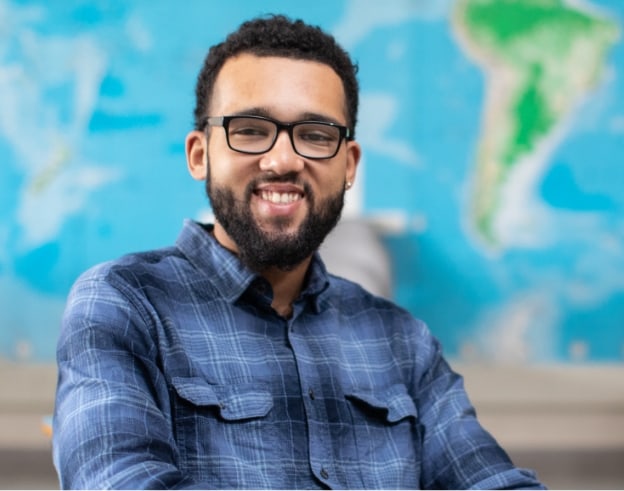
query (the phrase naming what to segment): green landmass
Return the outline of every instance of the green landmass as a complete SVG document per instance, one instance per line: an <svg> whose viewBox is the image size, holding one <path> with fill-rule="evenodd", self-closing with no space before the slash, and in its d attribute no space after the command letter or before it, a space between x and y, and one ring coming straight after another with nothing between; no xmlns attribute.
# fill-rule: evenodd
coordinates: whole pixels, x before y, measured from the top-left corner
<svg viewBox="0 0 624 491"><path fill-rule="evenodd" d="M483 129L477 159L477 174L473 212L474 222L479 233L489 244L496 244L497 238L493 225L500 200L501 187L507 181L510 171L526 157L530 157L538 147L600 81L605 69L608 52L619 36L619 26L610 19L577 9L562 0L457 0L452 21L465 49L483 68L489 79L488 88L501 91L501 97L493 94L486 95L486 99L499 102L488 108L487 123Z"/></svg>

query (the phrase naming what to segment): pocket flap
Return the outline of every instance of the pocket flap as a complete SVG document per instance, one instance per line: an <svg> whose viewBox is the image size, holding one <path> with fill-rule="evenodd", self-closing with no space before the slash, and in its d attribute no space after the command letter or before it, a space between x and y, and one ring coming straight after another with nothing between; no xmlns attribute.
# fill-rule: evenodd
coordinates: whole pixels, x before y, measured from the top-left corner
<svg viewBox="0 0 624 491"><path fill-rule="evenodd" d="M173 377L172 382L179 396L197 406L213 406L218 408L220 416L226 420L241 420L266 416L273 406L273 400L270 392L261 385L254 383L243 383L228 385L218 385L210 384L198 377L187 378L181 377Z"/></svg>
<svg viewBox="0 0 624 491"><path fill-rule="evenodd" d="M383 412L387 421L391 423L397 422L405 418L410 417L417 418L418 412L415 403L408 393L406 387L402 384L396 384L384 390L356 389L345 395L349 399L357 401L375 410Z"/></svg>

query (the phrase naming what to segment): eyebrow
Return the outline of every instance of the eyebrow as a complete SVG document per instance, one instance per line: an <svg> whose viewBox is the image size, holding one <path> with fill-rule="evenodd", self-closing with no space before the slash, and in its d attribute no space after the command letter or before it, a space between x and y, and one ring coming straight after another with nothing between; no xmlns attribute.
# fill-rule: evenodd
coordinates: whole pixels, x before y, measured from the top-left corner
<svg viewBox="0 0 624 491"><path fill-rule="evenodd" d="M341 126L346 124L339 121L335 118L315 112L303 112L298 119L289 122L304 121L315 121L333 123ZM274 116L269 109L262 107L253 107L228 114L232 116L259 116L280 121Z"/></svg>

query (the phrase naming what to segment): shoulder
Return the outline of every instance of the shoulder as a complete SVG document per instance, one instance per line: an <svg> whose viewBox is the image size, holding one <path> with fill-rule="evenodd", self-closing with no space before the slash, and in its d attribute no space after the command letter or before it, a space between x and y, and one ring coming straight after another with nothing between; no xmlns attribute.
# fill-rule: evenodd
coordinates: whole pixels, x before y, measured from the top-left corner
<svg viewBox="0 0 624 491"><path fill-rule="evenodd" d="M172 273L182 266L185 261L182 255L173 247L169 247L124 255L117 259L101 263L94 266L82 273L76 281L75 286L97 283L107 283L117 287L125 285L136 287L147 284L153 284L159 280L164 281L172 279Z"/></svg>
<svg viewBox="0 0 624 491"><path fill-rule="evenodd" d="M412 335L428 335L429 331L425 323L410 312L392 300L372 293L358 283L329 273L330 285L328 298L334 308L340 311L343 318L354 319L359 323L369 325L377 325L384 330L401 331L406 331Z"/></svg>
<svg viewBox="0 0 624 491"><path fill-rule="evenodd" d="M66 314L77 313L100 315L105 312L109 313L118 310L126 311L130 309L140 312L143 316L147 316L153 305L165 303L175 295L181 293L180 282L185 276L184 270L188 267L183 256L179 256L176 248L172 247L125 255L117 259L97 264L80 275L71 288L66 303Z"/></svg>
<svg viewBox="0 0 624 491"><path fill-rule="evenodd" d="M75 282L68 295L63 315L61 343L67 337L77 336L83 344L83 334L89 338L95 333L99 333L98 340L104 332L110 340L126 334L129 326L155 326L158 321L157 307L167 305L176 289L174 284L176 276L175 271L176 254L175 247L125 255L117 259L95 265L83 273ZM135 328L133 338L138 340ZM137 331L144 331L143 327Z"/></svg>
<svg viewBox="0 0 624 491"><path fill-rule="evenodd" d="M340 303L341 308L346 309L355 309L356 311L362 307L367 306L372 308L390 312L397 315L405 315L410 316L409 312L405 309L398 305L392 300L371 292L360 284L356 282L334 274L328 273L329 282L330 286L329 291L333 300Z"/></svg>

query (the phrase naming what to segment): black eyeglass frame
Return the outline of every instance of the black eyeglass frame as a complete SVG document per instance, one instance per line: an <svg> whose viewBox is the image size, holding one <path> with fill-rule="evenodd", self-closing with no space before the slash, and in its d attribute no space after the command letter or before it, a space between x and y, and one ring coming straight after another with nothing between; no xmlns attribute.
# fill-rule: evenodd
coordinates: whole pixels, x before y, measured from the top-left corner
<svg viewBox="0 0 624 491"><path fill-rule="evenodd" d="M281 131L287 130L293 150L302 157L314 160L323 160L330 159L336 156L339 150L343 140L349 141L353 139L351 130L347 127L339 124L327 121L309 120L303 120L290 123L284 123L274 119L267 117L255 115L242 115L206 117L202 120L202 127L211 126L219 126L224 128L227 144L230 149L239 153L254 155L259 155L270 151L274 146ZM262 151L246 151L235 148L230 144L229 131L229 125L231 121L240 118L261 120L273 123L278 128L269 147ZM319 157L307 155L298 151L294 141L294 129L298 126L306 124L318 124L335 128L339 130L339 139L334 152L328 156Z"/></svg>

